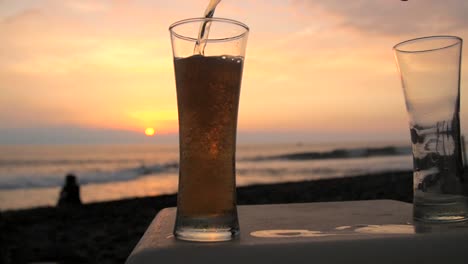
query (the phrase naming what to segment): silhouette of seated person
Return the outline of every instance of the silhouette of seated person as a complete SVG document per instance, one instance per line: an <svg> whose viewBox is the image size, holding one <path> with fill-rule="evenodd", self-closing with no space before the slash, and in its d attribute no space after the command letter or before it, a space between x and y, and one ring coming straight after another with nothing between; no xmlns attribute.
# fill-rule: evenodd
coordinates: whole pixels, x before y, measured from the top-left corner
<svg viewBox="0 0 468 264"><path fill-rule="evenodd" d="M67 174L66 177L65 185L63 187L60 193L58 204L59 207L81 205L80 192L80 188L76 180L76 176L72 174Z"/></svg>

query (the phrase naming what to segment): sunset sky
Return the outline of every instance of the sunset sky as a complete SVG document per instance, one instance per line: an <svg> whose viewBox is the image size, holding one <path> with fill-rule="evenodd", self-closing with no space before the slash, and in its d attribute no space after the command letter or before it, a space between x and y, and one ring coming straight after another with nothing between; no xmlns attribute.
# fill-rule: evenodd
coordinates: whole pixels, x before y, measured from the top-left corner
<svg viewBox="0 0 468 264"><path fill-rule="evenodd" d="M168 142L177 138L177 107L171 48L168 27L172 22L185 18L202 16L208 0L175 0L171 1L131 0L0 0L0 144L29 143L101 143ZM232 18L246 23L250 28L241 97L238 128L240 141L271 140L292 141L377 140L407 140L409 132L402 90L392 50L395 44L406 39L437 34L456 35L468 40L468 1L464 0L355 0L351 1L335 0L223 0L216 11L215 16ZM462 72L462 125L468 132L468 52L464 52ZM150 138L144 135L147 127L156 129L156 135Z"/></svg>

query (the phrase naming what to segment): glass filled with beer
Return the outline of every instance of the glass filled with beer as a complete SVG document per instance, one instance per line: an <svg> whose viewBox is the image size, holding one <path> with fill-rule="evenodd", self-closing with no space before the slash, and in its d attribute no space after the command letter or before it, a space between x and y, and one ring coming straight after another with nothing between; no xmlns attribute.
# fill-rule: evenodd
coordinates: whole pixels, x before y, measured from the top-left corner
<svg viewBox="0 0 468 264"><path fill-rule="evenodd" d="M179 185L177 201L177 213L174 234L177 239L193 241L227 241L233 239L239 232L236 204L235 163L237 121L240 91L247 39L249 28L244 24L230 19L212 18L197 18L179 21L170 26L176 84L179 125L179 146L180 154Z"/></svg>

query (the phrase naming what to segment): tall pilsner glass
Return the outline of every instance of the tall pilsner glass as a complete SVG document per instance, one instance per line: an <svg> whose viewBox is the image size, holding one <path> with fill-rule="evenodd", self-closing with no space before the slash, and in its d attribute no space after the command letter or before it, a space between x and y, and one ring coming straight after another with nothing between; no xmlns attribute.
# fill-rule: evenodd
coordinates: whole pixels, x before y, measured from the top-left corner
<svg viewBox="0 0 468 264"><path fill-rule="evenodd" d="M413 176L414 198L414 208L413 213L415 220L427 222L452 222L468 220L468 183L463 171L463 162L461 149L459 112L460 108L460 72L462 39L451 36L432 36L405 41L396 45L394 51L401 78L409 120L412 145L414 172Z"/></svg>
<svg viewBox="0 0 468 264"><path fill-rule="evenodd" d="M179 186L177 202L177 213L174 234L177 239L195 241L225 241L233 239L239 232L236 204L235 161L237 120L240 91L245 53L249 29L246 25L233 20L217 18L197 18L179 21L170 26L176 82L179 123L179 143L180 157ZM206 29L209 33L209 37L201 48L201 54L194 51L200 27L206 22Z"/></svg>

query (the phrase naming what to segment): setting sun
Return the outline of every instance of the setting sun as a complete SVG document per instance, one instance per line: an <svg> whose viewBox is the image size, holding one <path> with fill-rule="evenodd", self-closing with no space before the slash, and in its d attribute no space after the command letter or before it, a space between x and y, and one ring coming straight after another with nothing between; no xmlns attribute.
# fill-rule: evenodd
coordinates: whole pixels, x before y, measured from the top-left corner
<svg viewBox="0 0 468 264"><path fill-rule="evenodd" d="M155 134L155 130L152 128L146 128L145 133L146 136L153 136Z"/></svg>

